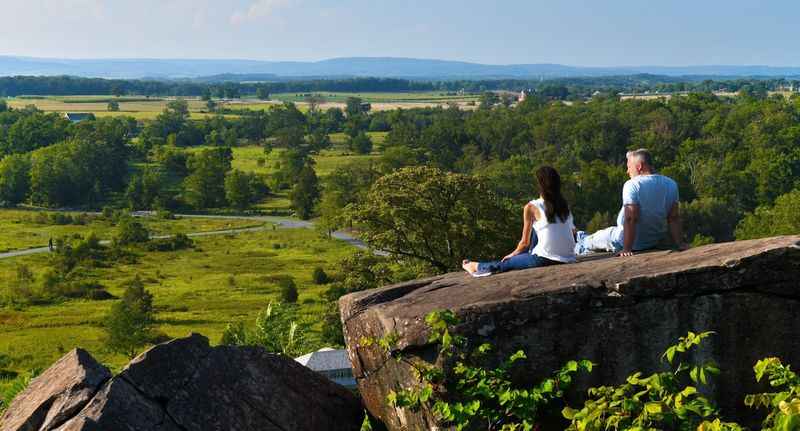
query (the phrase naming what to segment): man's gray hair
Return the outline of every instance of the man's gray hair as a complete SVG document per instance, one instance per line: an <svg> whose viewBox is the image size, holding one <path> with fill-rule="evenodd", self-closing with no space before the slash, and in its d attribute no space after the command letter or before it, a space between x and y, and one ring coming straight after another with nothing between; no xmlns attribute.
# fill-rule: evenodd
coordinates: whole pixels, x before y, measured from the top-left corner
<svg viewBox="0 0 800 431"><path fill-rule="evenodd" d="M641 148L639 149L626 152L626 158L630 159L634 158L641 162L650 168L654 168L652 156L648 149Z"/></svg>

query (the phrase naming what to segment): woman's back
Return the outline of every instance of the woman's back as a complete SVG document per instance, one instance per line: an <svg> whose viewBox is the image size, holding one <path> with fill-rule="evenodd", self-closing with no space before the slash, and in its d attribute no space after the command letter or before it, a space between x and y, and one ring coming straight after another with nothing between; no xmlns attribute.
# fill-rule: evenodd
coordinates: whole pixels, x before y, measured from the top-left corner
<svg viewBox="0 0 800 431"><path fill-rule="evenodd" d="M537 243L531 253L550 260L567 263L575 262L576 256L574 251L575 247L575 242L573 234L574 227L573 218L570 212L566 220L562 220L555 214L553 224L547 220L545 205L544 200L540 198L530 202L537 210L537 220L532 224L537 236Z"/></svg>

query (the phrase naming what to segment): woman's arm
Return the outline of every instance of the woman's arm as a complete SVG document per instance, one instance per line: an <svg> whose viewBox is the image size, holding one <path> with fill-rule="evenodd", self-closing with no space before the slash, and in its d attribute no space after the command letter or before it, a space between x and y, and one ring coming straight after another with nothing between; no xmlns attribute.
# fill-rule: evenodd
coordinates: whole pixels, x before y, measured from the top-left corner
<svg viewBox="0 0 800 431"><path fill-rule="evenodd" d="M533 222L537 219L537 210L535 206L527 202L523 209L523 221L522 236L517 246L514 251L504 257L502 260L506 260L512 257L527 251L530 246L531 231Z"/></svg>

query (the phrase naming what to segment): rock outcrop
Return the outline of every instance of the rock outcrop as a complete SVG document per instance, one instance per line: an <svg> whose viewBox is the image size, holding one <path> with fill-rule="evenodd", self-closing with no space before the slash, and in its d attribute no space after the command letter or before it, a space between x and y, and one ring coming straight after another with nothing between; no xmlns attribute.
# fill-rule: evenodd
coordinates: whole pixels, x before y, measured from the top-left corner
<svg viewBox="0 0 800 431"><path fill-rule="evenodd" d="M33 382L31 386L17 398L0 424L0 430L56 430L63 431L94 430L157 430L172 431L201 430L358 430L363 416L363 410L360 402L351 392L286 357L268 353L257 347L210 346L206 337L193 334L154 347L133 360L120 374L114 377L82 351L71 352ZM39 395L43 387L54 395ZM82 359L78 366L73 356ZM31 418L24 421L15 418Z"/></svg>
<svg viewBox="0 0 800 431"><path fill-rule="evenodd" d="M435 424L429 414L392 409L385 400L390 390L413 385L416 380L406 361L390 360L381 347L360 341L395 333L400 337L396 349L411 358L437 363L436 350L427 341L429 332L423 318L432 310L451 309L462 319L456 330L475 343L492 342L496 358L504 358L521 348L529 358L515 378L528 384L549 375L569 359L589 359L600 365L575 388L575 396L589 385L619 384L633 371L651 372L665 368L659 357L665 348L688 331L716 330L716 334L697 352L697 359L714 359L723 370L711 389L727 418L745 420L749 410L742 405L743 395L765 389L754 382L752 367L758 358L775 355L800 367L800 237L794 236L710 245L681 252L657 252L500 274L478 279L462 273L454 273L347 295L339 300L348 349L363 400L371 413L384 421L392 429L431 429Z"/></svg>

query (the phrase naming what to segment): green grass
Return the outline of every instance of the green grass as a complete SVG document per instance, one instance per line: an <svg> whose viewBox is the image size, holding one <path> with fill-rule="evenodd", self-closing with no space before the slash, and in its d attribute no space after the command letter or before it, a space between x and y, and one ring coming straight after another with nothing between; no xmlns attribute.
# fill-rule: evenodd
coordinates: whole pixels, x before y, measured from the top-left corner
<svg viewBox="0 0 800 431"><path fill-rule="evenodd" d="M197 249L172 252L139 253L138 263L132 265L118 264L112 267L87 270L84 277L100 281L115 296L121 295L120 283L138 274L155 297L159 330L170 337L180 337L196 331L207 336L216 344L229 321L243 320L250 326L258 312L280 296L275 276L287 275L294 277L297 283L302 315L315 323L312 338L318 340L319 317L327 305L319 297L326 287L312 284L311 275L314 266L321 266L331 273L335 262L353 249L343 242L321 238L312 229L289 229L196 239ZM58 304L28 307L20 310L0 308L0 352L9 356L15 371L48 366L65 352L75 347L84 347L101 361L118 370L128 359L104 350L101 322L114 301L71 300ZM47 265L48 255L33 255L19 258L0 260L0 286L6 286L13 281L17 265L26 264L40 277ZM272 248L278 243L281 248Z"/></svg>
<svg viewBox="0 0 800 431"><path fill-rule="evenodd" d="M0 209L0 252L46 246L49 239L75 234L86 235L91 232L95 232L100 239L109 239L115 234L116 228L111 221L103 219L96 219L85 225L52 225L35 223L34 218L38 213L34 211ZM147 217L138 219L155 235L202 232L254 226L261 224L250 220L221 219L184 219L166 220ZM80 213L70 213L75 216Z"/></svg>

